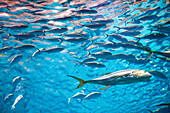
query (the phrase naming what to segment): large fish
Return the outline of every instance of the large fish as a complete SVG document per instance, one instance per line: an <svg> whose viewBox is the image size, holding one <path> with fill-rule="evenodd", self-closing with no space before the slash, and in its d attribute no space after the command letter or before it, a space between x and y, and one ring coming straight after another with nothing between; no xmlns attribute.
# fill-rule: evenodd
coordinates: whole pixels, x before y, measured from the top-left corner
<svg viewBox="0 0 170 113"><path fill-rule="evenodd" d="M106 85L106 87L99 90L101 90L106 89L114 85L118 85L127 84L140 82L145 81L149 81L152 76L149 72L142 70L134 69L131 69L127 70L123 70L111 73L107 73L107 74L101 77L95 79L89 80L86 81L74 76L69 75L67 76L72 77L78 80L79 82L80 80L80 84L78 85L76 89L77 89L83 86L84 84L89 83L99 84L102 85Z"/></svg>

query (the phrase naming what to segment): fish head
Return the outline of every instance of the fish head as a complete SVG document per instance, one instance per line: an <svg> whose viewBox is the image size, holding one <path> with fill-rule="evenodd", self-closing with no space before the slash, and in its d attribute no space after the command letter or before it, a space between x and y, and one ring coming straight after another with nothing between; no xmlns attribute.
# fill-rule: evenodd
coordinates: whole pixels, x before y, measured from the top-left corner
<svg viewBox="0 0 170 113"><path fill-rule="evenodd" d="M152 76L149 72L142 70L136 70L131 73L137 78L151 78Z"/></svg>

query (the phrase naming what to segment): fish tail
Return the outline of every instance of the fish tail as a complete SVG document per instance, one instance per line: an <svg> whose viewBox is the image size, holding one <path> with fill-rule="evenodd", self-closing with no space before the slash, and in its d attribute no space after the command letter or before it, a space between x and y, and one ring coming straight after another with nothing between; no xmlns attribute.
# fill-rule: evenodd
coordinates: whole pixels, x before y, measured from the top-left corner
<svg viewBox="0 0 170 113"><path fill-rule="evenodd" d="M71 98L68 98L68 105L70 102Z"/></svg>
<svg viewBox="0 0 170 113"><path fill-rule="evenodd" d="M107 34L103 34L105 35L105 39L110 35Z"/></svg>
<svg viewBox="0 0 170 113"><path fill-rule="evenodd" d="M81 87L89 81L85 81L79 78L74 76L69 75L67 76L72 77L78 80L80 83L75 89L77 89Z"/></svg>
<svg viewBox="0 0 170 113"><path fill-rule="evenodd" d="M15 107L15 106L12 106L11 111L16 108Z"/></svg>

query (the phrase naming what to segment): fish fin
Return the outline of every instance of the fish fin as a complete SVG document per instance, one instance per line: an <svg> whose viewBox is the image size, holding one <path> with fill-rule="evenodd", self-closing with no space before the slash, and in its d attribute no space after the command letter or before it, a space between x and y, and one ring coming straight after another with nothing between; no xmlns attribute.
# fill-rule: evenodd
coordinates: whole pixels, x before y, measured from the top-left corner
<svg viewBox="0 0 170 113"><path fill-rule="evenodd" d="M148 72L156 77L158 77L162 79L167 79L167 77L162 73L158 71L154 70L150 71L148 71Z"/></svg>
<svg viewBox="0 0 170 113"><path fill-rule="evenodd" d="M147 110L151 112L149 113L154 113L150 110L149 109Z"/></svg>
<svg viewBox="0 0 170 113"><path fill-rule="evenodd" d="M150 50L148 58L147 57L146 62L154 53L151 51Z"/></svg>
<svg viewBox="0 0 170 113"><path fill-rule="evenodd" d="M104 88L98 89L100 90L104 90L109 88L113 86L111 85L109 85Z"/></svg>
<svg viewBox="0 0 170 113"><path fill-rule="evenodd" d="M107 34L103 34L105 35L105 39L110 35Z"/></svg>
<svg viewBox="0 0 170 113"><path fill-rule="evenodd" d="M89 81L85 81L79 78L74 76L69 75L67 76L72 77L78 80L80 83L75 89L77 89L81 87Z"/></svg>
<svg viewBox="0 0 170 113"><path fill-rule="evenodd" d="M68 98L68 105L70 102L71 98Z"/></svg>
<svg viewBox="0 0 170 113"><path fill-rule="evenodd" d="M88 57L86 56L90 55L90 52L88 51L87 50L88 54L83 57Z"/></svg>
<svg viewBox="0 0 170 113"><path fill-rule="evenodd" d="M101 74L101 76L104 75L112 73L110 72L108 73Z"/></svg>

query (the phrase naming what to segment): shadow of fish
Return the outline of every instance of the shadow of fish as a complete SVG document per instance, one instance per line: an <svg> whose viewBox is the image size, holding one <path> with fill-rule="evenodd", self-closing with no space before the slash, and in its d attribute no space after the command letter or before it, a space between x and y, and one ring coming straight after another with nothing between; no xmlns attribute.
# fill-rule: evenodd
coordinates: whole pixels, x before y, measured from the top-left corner
<svg viewBox="0 0 170 113"><path fill-rule="evenodd" d="M145 81L149 81L152 76L149 72L142 70L135 69L132 69L128 70L123 70L107 74L104 76L91 80L89 80L85 81L79 78L74 76L69 75L67 76L72 77L78 80L79 82L80 80L80 84L77 86L76 90L77 89L81 87L85 84L87 83L91 83L103 85L106 85L106 87L99 90L101 90L106 89L112 86L113 85L117 85L128 84L140 82Z"/></svg>

